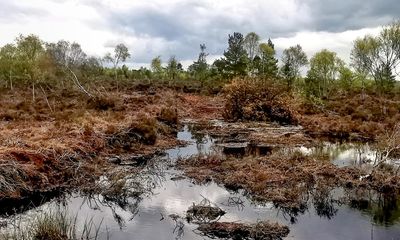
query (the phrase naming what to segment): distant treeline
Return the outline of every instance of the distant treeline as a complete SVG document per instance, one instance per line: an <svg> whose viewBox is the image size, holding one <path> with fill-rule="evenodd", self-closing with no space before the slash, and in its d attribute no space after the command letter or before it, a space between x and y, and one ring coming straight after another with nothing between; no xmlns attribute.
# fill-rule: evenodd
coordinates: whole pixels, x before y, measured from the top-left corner
<svg viewBox="0 0 400 240"><path fill-rule="evenodd" d="M48 43L41 40L38 36L32 35L25 36L21 35L13 43L7 44L0 48L0 83L2 87L12 89L16 86L33 86L42 83L50 85L62 85L72 83L80 85L80 81L95 81L99 79L110 81L132 81L136 80L163 81L197 81L202 86L232 79L238 77L249 77L274 79L284 84L288 90L297 89L302 91L308 95L321 98L328 97L331 92L340 89L346 90L353 89L372 89L380 93L391 92L397 89L396 74L400 60L400 21L395 21L383 27L379 35L375 36L368 35L358 39L354 43L351 55L351 63L347 64L338 57L336 53L325 49L318 52L309 59L300 45L295 45L284 50L279 65L274 45L270 39L266 42L261 42L260 36L253 32L249 33L245 36L240 33L236 32L228 36L228 47L224 52L222 58L216 60L211 64L207 62L207 49L205 44L200 44L200 50L197 60L185 70L177 58L173 56L164 65L159 55L151 61L151 68L130 69L124 64L131 55L128 48L123 44L118 44L115 48L113 54L109 53L102 58L93 57L86 54L78 43L61 40L56 43ZM301 76L301 71L307 71L306 77Z"/></svg>

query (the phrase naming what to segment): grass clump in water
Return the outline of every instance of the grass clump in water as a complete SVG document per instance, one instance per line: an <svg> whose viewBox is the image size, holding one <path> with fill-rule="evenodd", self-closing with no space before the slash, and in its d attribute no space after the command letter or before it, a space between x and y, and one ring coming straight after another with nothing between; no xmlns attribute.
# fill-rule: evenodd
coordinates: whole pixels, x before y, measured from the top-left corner
<svg viewBox="0 0 400 240"><path fill-rule="evenodd" d="M16 219L11 228L7 228L3 229L0 235L0 240L90 240L95 240L100 239L99 237L100 229L102 222L98 225L95 224L92 219L85 221L81 229L78 228L77 223L77 217L73 217L68 214L67 210L63 209L59 209L54 211L47 211L34 216L33 219L27 219L27 221Z"/></svg>

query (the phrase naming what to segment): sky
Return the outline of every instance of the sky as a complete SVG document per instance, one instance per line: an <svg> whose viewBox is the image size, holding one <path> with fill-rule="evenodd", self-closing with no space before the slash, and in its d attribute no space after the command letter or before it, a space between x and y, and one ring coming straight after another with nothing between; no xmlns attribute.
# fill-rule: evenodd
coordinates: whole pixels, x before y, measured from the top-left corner
<svg viewBox="0 0 400 240"><path fill-rule="evenodd" d="M243 34L254 31L265 41L271 38L277 51L278 58L283 49L297 44L301 45L309 57L323 48L337 52L339 56L348 63L353 40L366 34L378 34L382 26L400 17L400 7L399 0L228 0L141 0L20 0L16 1L0 0L0 46L11 42L20 34L36 34L46 42L55 42L61 39L79 43L87 54L100 57L111 51L116 44L123 43L127 45L132 55L128 65L133 67L148 66L152 58L160 55L164 61L174 54L186 67L198 57L200 43L206 44L210 63L221 56L227 47L228 34L239 31Z"/></svg>

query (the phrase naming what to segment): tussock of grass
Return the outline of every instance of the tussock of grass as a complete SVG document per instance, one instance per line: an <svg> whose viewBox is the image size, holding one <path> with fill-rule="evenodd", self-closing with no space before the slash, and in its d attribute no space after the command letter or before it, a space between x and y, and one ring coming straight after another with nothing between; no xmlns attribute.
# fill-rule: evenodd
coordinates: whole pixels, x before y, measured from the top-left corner
<svg viewBox="0 0 400 240"><path fill-rule="evenodd" d="M43 212L33 216L33 218L23 222L21 219L17 219L14 223L11 228L4 228L0 234L0 240L95 240L99 239L99 235L101 227L101 223L97 226L92 219L86 220L83 224L78 226L76 217L71 217L66 209L58 209Z"/></svg>

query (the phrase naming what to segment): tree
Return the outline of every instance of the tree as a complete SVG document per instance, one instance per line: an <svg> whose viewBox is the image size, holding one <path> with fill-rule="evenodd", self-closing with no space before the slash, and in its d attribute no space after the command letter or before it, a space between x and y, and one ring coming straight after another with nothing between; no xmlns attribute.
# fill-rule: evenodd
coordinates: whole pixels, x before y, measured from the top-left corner
<svg viewBox="0 0 400 240"><path fill-rule="evenodd" d="M244 41L245 48L248 54L248 57L250 61L249 69L251 74L253 74L255 66L254 65L254 60L257 55L259 48L258 49L259 45L260 37L255 32L251 32L247 34Z"/></svg>
<svg viewBox="0 0 400 240"><path fill-rule="evenodd" d="M283 65L281 69L281 72L287 84L287 88L291 89L294 82L299 76L300 78L300 69L308 64L307 54L303 51L301 46L300 45L296 45L288 48L283 51L282 60Z"/></svg>
<svg viewBox="0 0 400 240"><path fill-rule="evenodd" d="M76 69L80 67L85 63L87 55L84 52L79 44L75 42L71 43L65 40L61 40L56 43L47 44L46 49L49 54L53 60L59 67L64 68Z"/></svg>
<svg viewBox="0 0 400 240"><path fill-rule="evenodd" d="M154 76L158 78L162 78L163 72L161 56L157 56L156 58L152 59L151 64L151 70Z"/></svg>
<svg viewBox="0 0 400 240"><path fill-rule="evenodd" d="M43 55L44 51L43 42L35 35L30 35L26 36L20 35L16 40L17 53L16 58L17 56L17 63L21 69L23 69L24 73L28 75L33 85L37 78L40 73L39 64L39 60Z"/></svg>
<svg viewBox="0 0 400 240"><path fill-rule="evenodd" d="M16 47L12 44L5 44L0 50L0 74L6 79L8 79L10 85L10 89L13 89L13 77L16 73L16 57L17 51Z"/></svg>
<svg viewBox="0 0 400 240"><path fill-rule="evenodd" d="M204 44L200 44L200 52L198 58L198 60L188 67L188 71L193 74L196 79L200 80L202 85L203 85L204 80L206 79L209 66L207 63L206 57L208 56L208 53L205 52L206 48L206 45Z"/></svg>
<svg viewBox="0 0 400 240"><path fill-rule="evenodd" d="M113 64L113 68L115 73L115 79L117 79L117 69L118 65L120 62L124 62L131 56L128 49L124 44L121 43L117 45L114 50L114 54L112 57L111 53L107 53L105 57L105 60Z"/></svg>
<svg viewBox="0 0 400 240"><path fill-rule="evenodd" d="M233 35L228 35L228 49L224 52L224 56L223 60L225 63L223 64L225 68L224 71L229 77L242 76L247 75L247 68L249 61L246 51L244 47L244 39L242 34L234 31Z"/></svg>
<svg viewBox="0 0 400 240"><path fill-rule="evenodd" d="M81 67L82 69L83 74L86 76L98 76L102 74L103 72L102 64L101 63L101 59L94 57L88 57L83 63Z"/></svg>
<svg viewBox="0 0 400 240"><path fill-rule="evenodd" d="M357 39L354 44L351 55L352 64L357 71L365 75L369 75L373 77L380 92L390 89L393 87L395 80L394 74L400 63L400 21L396 21L383 28L379 35L375 37L367 34L365 37Z"/></svg>
<svg viewBox="0 0 400 240"><path fill-rule="evenodd" d="M70 76L74 84L84 93L90 97L94 97L83 87L78 78L78 70L86 69L88 71L93 71L100 63L96 58L87 59L87 56L84 52L79 44L75 42L71 43L65 40L61 40L56 43L51 43L46 45L46 50L48 54L52 59L57 66L59 71L65 75Z"/></svg>
<svg viewBox="0 0 400 240"><path fill-rule="evenodd" d="M339 70L343 67L344 63L337 55L336 53L324 49L313 56L310 60L310 68L307 74L306 82L309 93L322 98L328 97L330 84L337 78L339 74Z"/></svg>
<svg viewBox="0 0 400 240"><path fill-rule="evenodd" d="M270 39L269 38L268 43L261 43L259 46L259 54L260 54L259 58L255 60L257 67L258 71L258 75L261 77L276 77L278 72L278 61L275 57L275 52L274 45Z"/></svg>
<svg viewBox="0 0 400 240"><path fill-rule="evenodd" d="M349 91L353 87L356 77L352 70L348 67L344 65L339 68L339 81L342 89Z"/></svg>
<svg viewBox="0 0 400 240"><path fill-rule="evenodd" d="M177 77L179 72L183 70L182 64L178 62L178 61L175 56L171 56L169 60L168 59L167 69L167 73L169 77L171 80L175 80Z"/></svg>

